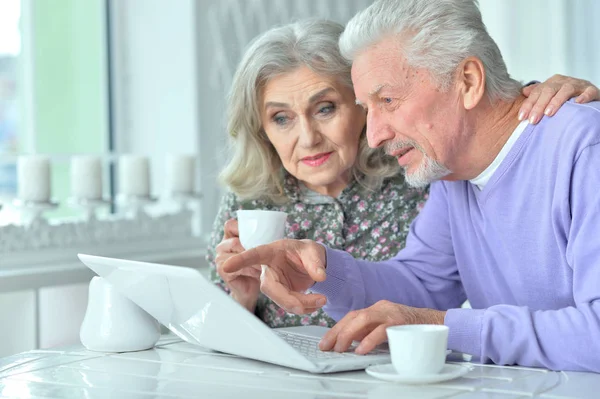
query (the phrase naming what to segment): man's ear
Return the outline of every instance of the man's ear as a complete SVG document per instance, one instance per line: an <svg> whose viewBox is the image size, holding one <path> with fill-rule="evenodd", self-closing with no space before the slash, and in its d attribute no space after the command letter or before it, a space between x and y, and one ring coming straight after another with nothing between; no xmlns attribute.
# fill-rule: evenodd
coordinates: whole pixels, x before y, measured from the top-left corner
<svg viewBox="0 0 600 399"><path fill-rule="evenodd" d="M470 110L476 107L481 100L485 92L485 71L484 66L480 59L473 57L467 57L460 65L458 69L458 74L456 82L459 86L460 92L462 96L464 108Z"/></svg>

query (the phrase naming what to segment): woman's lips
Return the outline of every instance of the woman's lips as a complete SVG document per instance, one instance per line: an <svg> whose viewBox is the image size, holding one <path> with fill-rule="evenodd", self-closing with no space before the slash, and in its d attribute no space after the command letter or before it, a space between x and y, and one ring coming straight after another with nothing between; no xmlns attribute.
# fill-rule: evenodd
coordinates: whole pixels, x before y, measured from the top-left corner
<svg viewBox="0 0 600 399"><path fill-rule="evenodd" d="M304 164L312 167L316 167L320 166L326 162L330 157L333 152L327 152L329 153L324 153L318 154L314 156L308 157L306 157L301 160Z"/></svg>

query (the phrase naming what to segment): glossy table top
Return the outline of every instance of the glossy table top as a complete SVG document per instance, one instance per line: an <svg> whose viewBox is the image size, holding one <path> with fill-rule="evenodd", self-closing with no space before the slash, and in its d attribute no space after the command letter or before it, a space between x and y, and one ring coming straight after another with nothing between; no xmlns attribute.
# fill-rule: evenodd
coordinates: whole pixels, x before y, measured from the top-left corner
<svg viewBox="0 0 600 399"><path fill-rule="evenodd" d="M186 343L173 336L163 336L154 349L148 351L114 354L91 352L80 346L66 347L53 350L35 350L0 359L0 398L186 398L190 397L217 398L406 398L456 398L460 399L479 398L502 399L536 397L545 398L600 398L600 375L591 373L555 372L546 370L462 363L472 368L464 377L434 385L408 386L378 380L361 371L317 375L209 351Z"/></svg>

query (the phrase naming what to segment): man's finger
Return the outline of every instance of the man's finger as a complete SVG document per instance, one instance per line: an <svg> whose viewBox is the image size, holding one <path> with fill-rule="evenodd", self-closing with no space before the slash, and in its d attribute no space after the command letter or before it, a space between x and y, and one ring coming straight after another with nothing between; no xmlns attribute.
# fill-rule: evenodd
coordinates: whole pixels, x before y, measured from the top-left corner
<svg viewBox="0 0 600 399"><path fill-rule="evenodd" d="M355 353L363 355L368 353L374 349L378 345L386 341L387 337L386 331L387 325L380 325L362 339L360 345L355 349Z"/></svg>
<svg viewBox="0 0 600 399"><path fill-rule="evenodd" d="M326 304L327 300L325 296L321 294L295 292L291 292L292 296L296 297L301 304L302 305L301 314L311 313L315 310L321 308Z"/></svg>
<svg viewBox="0 0 600 399"><path fill-rule="evenodd" d="M237 273L242 276L246 276L258 279L260 279L261 275L261 271L260 266L252 266L254 267L250 267L243 269Z"/></svg>
<svg viewBox="0 0 600 399"><path fill-rule="evenodd" d="M250 249L233 256L226 261L223 266L224 272L231 273L238 271L244 268L258 264L267 264L271 263L276 253L277 243L273 243L271 244L265 245Z"/></svg>
<svg viewBox="0 0 600 399"><path fill-rule="evenodd" d="M339 333L347 328L347 327L352 321L358 313L355 311L351 311L338 322L328 331L324 335L321 340L319 344L319 348L323 351L329 351L333 349L336 344L338 337Z"/></svg>
<svg viewBox="0 0 600 399"><path fill-rule="evenodd" d="M302 262L305 267L305 269L313 280L320 283L326 279L326 251L324 246L306 240L302 240L307 242L304 247L304 255L302 258ZM302 254L302 249L298 251Z"/></svg>
<svg viewBox="0 0 600 399"><path fill-rule="evenodd" d="M262 292L288 313L303 314L314 311L315 308L320 308L326 303L326 299L323 295L317 294L309 294L294 292L289 289L274 279L269 277L264 277L261 281L261 292Z"/></svg>
<svg viewBox="0 0 600 399"><path fill-rule="evenodd" d="M346 325L339 333L336 340L336 343L333 350L340 353L347 351L353 342L369 334L372 328L372 318L368 315L369 310L362 311Z"/></svg>

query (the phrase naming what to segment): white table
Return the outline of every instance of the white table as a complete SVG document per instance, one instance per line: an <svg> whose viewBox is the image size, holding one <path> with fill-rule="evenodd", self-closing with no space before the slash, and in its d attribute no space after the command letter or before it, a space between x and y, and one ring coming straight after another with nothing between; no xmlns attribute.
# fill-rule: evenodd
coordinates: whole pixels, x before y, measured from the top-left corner
<svg viewBox="0 0 600 399"><path fill-rule="evenodd" d="M455 398L462 399L479 398L502 399L534 397L547 398L600 398L600 375L591 373L562 372L514 367L484 366L468 363L473 368L465 377L435 385L407 386L380 381L362 371L317 375L209 351L186 343L173 336L163 336L155 348L149 351L115 354L106 354L87 351L81 345L51 350L36 350L0 359L0 398L189 398L323 398Z"/></svg>

